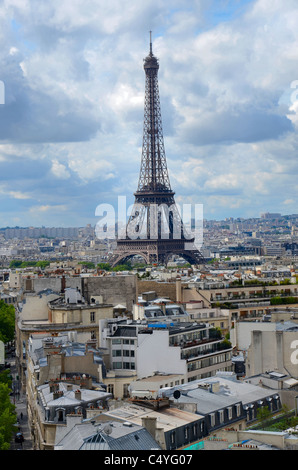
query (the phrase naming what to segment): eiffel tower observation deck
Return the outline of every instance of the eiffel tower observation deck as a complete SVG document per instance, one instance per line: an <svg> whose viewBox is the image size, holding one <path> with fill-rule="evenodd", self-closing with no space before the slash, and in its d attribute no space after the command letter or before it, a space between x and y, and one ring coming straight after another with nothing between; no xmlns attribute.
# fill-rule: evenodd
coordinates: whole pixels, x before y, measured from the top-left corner
<svg viewBox="0 0 298 470"><path fill-rule="evenodd" d="M150 33L150 50L148 56L144 59L145 81L145 93L143 139L141 165L137 190L134 194L135 199L132 211L126 226L125 236L117 239L117 247L111 260L113 266L123 262L136 255L141 256L147 264L165 264L173 254L183 257L186 261L192 264L203 264L204 260L200 252L195 246L193 238L187 234L174 198L174 193L171 188L166 159L162 126L158 79L159 62L152 52L151 31Z"/></svg>

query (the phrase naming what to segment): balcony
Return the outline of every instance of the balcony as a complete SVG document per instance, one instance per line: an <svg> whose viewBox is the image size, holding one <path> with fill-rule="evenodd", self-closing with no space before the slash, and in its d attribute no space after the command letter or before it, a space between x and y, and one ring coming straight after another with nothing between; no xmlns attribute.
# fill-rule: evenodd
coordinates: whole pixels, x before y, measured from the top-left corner
<svg viewBox="0 0 298 470"><path fill-rule="evenodd" d="M218 298L216 299L211 299L212 307L225 305L229 308L238 308L238 304L240 304L239 307L244 305L246 306L253 305L257 305L265 302L270 306L270 300L277 297L283 298L285 299L291 297L295 297L297 294L290 292L282 293L274 291L275 292L268 292L265 291L249 295L242 294Z"/></svg>
<svg viewBox="0 0 298 470"><path fill-rule="evenodd" d="M184 347L181 351L181 359L187 360L193 360L194 358L198 358L206 356L212 354L218 353L222 351L226 351L232 349L230 343L222 340L222 339L209 340L204 343L209 345L209 347L201 350L202 343L200 346L188 346Z"/></svg>

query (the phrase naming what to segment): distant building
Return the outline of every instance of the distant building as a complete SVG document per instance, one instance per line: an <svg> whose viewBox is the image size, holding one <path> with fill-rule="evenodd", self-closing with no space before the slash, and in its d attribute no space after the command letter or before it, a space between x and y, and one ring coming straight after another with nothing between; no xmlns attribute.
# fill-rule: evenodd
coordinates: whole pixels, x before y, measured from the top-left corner
<svg viewBox="0 0 298 470"><path fill-rule="evenodd" d="M268 213L262 213L261 215L261 219L278 219L282 217L280 213L270 213L266 212Z"/></svg>

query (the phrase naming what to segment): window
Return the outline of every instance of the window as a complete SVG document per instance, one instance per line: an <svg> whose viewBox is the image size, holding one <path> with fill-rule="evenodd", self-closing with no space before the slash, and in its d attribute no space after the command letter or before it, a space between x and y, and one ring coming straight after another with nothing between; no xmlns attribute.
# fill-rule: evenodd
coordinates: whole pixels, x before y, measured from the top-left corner
<svg viewBox="0 0 298 470"><path fill-rule="evenodd" d="M63 408L61 409L57 409L56 414L58 421L59 422L63 422L65 418L64 419L65 413L65 409Z"/></svg>
<svg viewBox="0 0 298 470"><path fill-rule="evenodd" d="M210 416L210 423L211 427L214 427L215 425L215 413L212 413L208 416Z"/></svg>
<svg viewBox="0 0 298 470"><path fill-rule="evenodd" d="M228 407L228 419L231 420L233 415L232 411L232 407Z"/></svg>
<svg viewBox="0 0 298 470"><path fill-rule="evenodd" d="M112 339L112 344L121 344L121 339L117 338L118 339Z"/></svg>
<svg viewBox="0 0 298 470"><path fill-rule="evenodd" d="M122 362L113 362L113 369L122 369Z"/></svg>
<svg viewBox="0 0 298 470"><path fill-rule="evenodd" d="M118 357L122 356L122 351L120 350L113 350L112 352L112 356L114 357Z"/></svg>
<svg viewBox="0 0 298 470"><path fill-rule="evenodd" d="M83 411L82 407L80 406L79 406L75 408L75 413L79 415L81 415Z"/></svg>
<svg viewBox="0 0 298 470"><path fill-rule="evenodd" d="M219 420L221 424L224 422L224 410L219 410Z"/></svg>
<svg viewBox="0 0 298 470"><path fill-rule="evenodd" d="M95 323L95 312L90 312L90 323Z"/></svg>

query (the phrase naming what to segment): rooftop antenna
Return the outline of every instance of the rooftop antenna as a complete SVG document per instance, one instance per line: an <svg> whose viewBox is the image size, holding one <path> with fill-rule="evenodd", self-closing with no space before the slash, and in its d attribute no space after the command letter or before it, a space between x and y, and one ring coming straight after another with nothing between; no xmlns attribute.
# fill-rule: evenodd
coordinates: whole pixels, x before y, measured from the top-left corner
<svg viewBox="0 0 298 470"><path fill-rule="evenodd" d="M152 31L151 30L149 31L150 35L150 55L152 55Z"/></svg>

